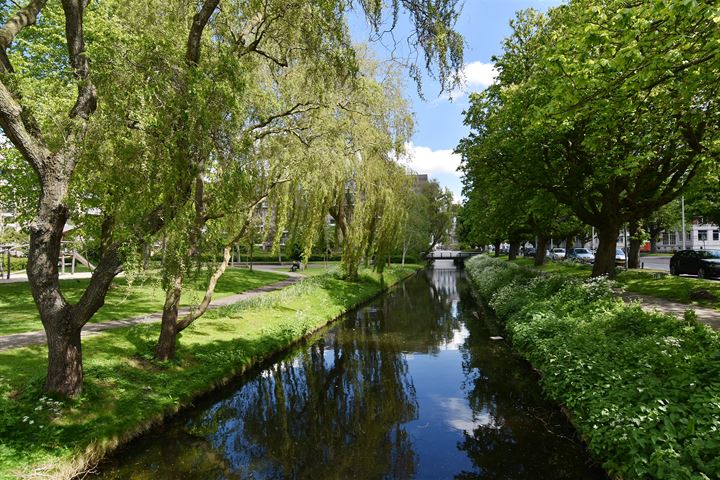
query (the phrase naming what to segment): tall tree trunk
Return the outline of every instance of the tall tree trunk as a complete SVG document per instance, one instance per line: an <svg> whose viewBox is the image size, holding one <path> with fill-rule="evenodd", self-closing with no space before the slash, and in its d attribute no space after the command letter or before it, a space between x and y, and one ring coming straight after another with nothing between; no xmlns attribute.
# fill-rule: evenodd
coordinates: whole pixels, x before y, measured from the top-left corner
<svg viewBox="0 0 720 480"><path fill-rule="evenodd" d="M640 250L641 246L640 233L640 227L638 221L631 221L629 227L629 234L630 236L628 256L628 269L638 269L640 266Z"/></svg>
<svg viewBox="0 0 720 480"><path fill-rule="evenodd" d="M615 272L615 261L616 255L617 239L619 232L619 225L606 225L598 229L598 237L599 241L592 272L593 277L605 275L613 277Z"/></svg>
<svg viewBox="0 0 720 480"><path fill-rule="evenodd" d="M496 240L494 244L495 253L494 254L495 257L499 257L500 255L500 248L501 242L500 240Z"/></svg>
<svg viewBox="0 0 720 480"><path fill-rule="evenodd" d="M145 243L143 246L143 263L142 267L145 272L149 267L149 265L151 257L151 247L150 243Z"/></svg>
<svg viewBox="0 0 720 480"><path fill-rule="evenodd" d="M658 235L651 235L649 240L650 244L650 253L657 253L657 251Z"/></svg>
<svg viewBox="0 0 720 480"><path fill-rule="evenodd" d="M181 275L176 275L166 292L166 298L164 303L160 337L155 352L155 359L162 361L166 361L175 358L176 343L178 331L177 327L178 311L178 307L181 297L183 280Z"/></svg>
<svg viewBox="0 0 720 480"><path fill-rule="evenodd" d="M574 247L575 236L573 235L574 236L569 236L565 238L565 246L566 254L570 249Z"/></svg>
<svg viewBox="0 0 720 480"><path fill-rule="evenodd" d="M648 229L649 235L650 249L650 253L657 253L657 245L660 233L662 232L662 229L655 228L651 225Z"/></svg>
<svg viewBox="0 0 720 480"><path fill-rule="evenodd" d="M83 382L83 369L81 339L81 327L74 326L68 308L58 315L58 319L45 323L45 329L48 347L48 367L45 391L69 397L78 395L82 392Z"/></svg>
<svg viewBox="0 0 720 480"><path fill-rule="evenodd" d="M508 258L510 260L515 260L517 257L519 251L520 245L520 241L515 240L510 242Z"/></svg>
<svg viewBox="0 0 720 480"><path fill-rule="evenodd" d="M534 266L540 266L544 265L546 258L546 253L548 241L547 237L539 236L538 241L536 247L536 251L534 259Z"/></svg>

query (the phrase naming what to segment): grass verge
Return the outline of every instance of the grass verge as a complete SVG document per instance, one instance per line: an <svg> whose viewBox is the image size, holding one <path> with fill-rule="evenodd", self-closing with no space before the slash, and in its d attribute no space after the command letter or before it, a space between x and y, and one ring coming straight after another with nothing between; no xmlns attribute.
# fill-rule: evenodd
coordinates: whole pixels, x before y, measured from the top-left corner
<svg viewBox="0 0 720 480"><path fill-rule="evenodd" d="M115 280L106 298L104 306L92 317L92 323L129 318L161 311L163 306L164 294L157 278L150 276L130 280L122 277ZM0 284L0 335L38 331L43 328L27 282ZM218 283L214 297L216 299L243 292L285 279L286 275L255 270L231 269L227 270ZM71 302L77 301L89 283L89 279L61 280L64 295ZM204 284L199 281L189 284L183 293L182 306L199 303L204 293Z"/></svg>
<svg viewBox="0 0 720 480"><path fill-rule="evenodd" d="M583 279L563 274L538 275L537 271L507 262L480 256L468 262L466 268L474 290L496 312L514 346L542 374L542 386L551 398L563 405L591 451L611 474L626 479L720 479L720 358L720 334L699 323L690 314L681 322L673 316L643 311L638 304L627 304L615 297L612 283L605 279Z"/></svg>
<svg viewBox="0 0 720 480"><path fill-rule="evenodd" d="M685 304L703 306L720 310L720 282L689 277L676 277L663 272L639 270L620 271L614 281L630 292L641 294ZM532 260L523 258L512 261L518 265L532 267L548 273L559 273L580 278L589 278L591 271L591 266L568 262L548 262L541 267L534 267ZM718 300L694 297L701 291L708 292Z"/></svg>
<svg viewBox="0 0 720 480"><path fill-rule="evenodd" d="M225 383L255 363L287 347L417 270L418 266L388 268L383 279L366 271L359 282L349 284L330 275L308 278L288 288L237 304L211 311L181 335L176 362L159 363L152 360L152 350L159 331L159 325L146 325L110 331L84 340L85 392L77 400L59 401L43 396L41 392L46 364L46 348L39 346L0 352L0 479L44 475L51 478L68 478L90 465L108 452L187 405L197 396Z"/></svg>

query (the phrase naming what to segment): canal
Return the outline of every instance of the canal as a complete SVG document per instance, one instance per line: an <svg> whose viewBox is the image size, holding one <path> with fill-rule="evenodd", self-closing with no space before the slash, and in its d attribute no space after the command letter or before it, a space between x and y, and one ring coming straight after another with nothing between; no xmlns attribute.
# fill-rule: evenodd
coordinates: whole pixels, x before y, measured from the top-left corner
<svg viewBox="0 0 720 480"><path fill-rule="evenodd" d="M602 470L592 464L581 442L557 407L543 398L536 373L503 342L490 337L502 335L475 303L462 272L449 268L434 268L418 274L367 305L349 313L342 320L271 363L258 366L227 387L196 402L195 406L131 443L99 466L99 477L111 479L347 479L351 478L496 479L606 479Z"/></svg>

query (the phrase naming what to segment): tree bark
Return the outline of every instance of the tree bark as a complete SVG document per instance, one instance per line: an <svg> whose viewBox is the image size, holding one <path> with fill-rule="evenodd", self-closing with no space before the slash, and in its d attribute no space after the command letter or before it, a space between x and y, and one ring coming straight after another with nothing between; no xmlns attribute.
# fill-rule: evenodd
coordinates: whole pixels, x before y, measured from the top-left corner
<svg viewBox="0 0 720 480"><path fill-rule="evenodd" d="M182 291L182 275L177 275L173 280L166 292L166 297L163 309L163 313L161 325L161 331L158 343L156 347L155 356L156 360L165 361L175 358L176 343L176 339L178 331L177 327L178 309Z"/></svg>
<svg viewBox="0 0 720 480"><path fill-rule="evenodd" d="M640 227L638 221L630 221L629 232L630 238L628 256L628 269L638 269L640 266L640 250L641 246L640 233Z"/></svg>
<svg viewBox="0 0 720 480"><path fill-rule="evenodd" d="M509 260L515 260L517 257L519 251L520 245L520 241L511 241L510 243L508 257Z"/></svg>
<svg viewBox="0 0 720 480"><path fill-rule="evenodd" d="M494 257L499 257L500 255L500 249L501 241L497 240L496 240L494 244L495 254L494 252Z"/></svg>
<svg viewBox="0 0 720 480"><path fill-rule="evenodd" d="M649 239L650 245L650 253L657 253L658 234L654 235L651 234Z"/></svg>
<svg viewBox="0 0 720 480"><path fill-rule="evenodd" d="M76 396L82 392L83 384L83 370L81 340L81 327L76 327L67 307L53 320L45 323L45 329L48 347L48 370L45 385L45 391L69 397Z"/></svg>
<svg viewBox="0 0 720 480"><path fill-rule="evenodd" d="M534 266L540 266L544 265L546 258L546 252L548 240L546 237L540 236L537 243L536 247L536 251L534 259Z"/></svg>
<svg viewBox="0 0 720 480"><path fill-rule="evenodd" d="M613 277L615 273L615 261L616 255L617 239L619 232L619 225L608 225L598 228L598 237L599 241L592 272L592 276L596 277L605 275Z"/></svg>

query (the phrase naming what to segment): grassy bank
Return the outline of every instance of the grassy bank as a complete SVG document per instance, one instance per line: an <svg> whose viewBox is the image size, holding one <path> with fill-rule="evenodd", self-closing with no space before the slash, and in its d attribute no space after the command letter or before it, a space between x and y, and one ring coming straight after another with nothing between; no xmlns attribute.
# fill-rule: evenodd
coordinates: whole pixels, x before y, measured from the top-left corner
<svg viewBox="0 0 720 480"><path fill-rule="evenodd" d="M646 295L686 304L703 306L720 309L720 282L716 281L686 277L676 277L663 272L640 270L619 271L615 281L630 292ZM550 273L560 273L581 278L589 278L592 266L569 262L554 262L550 261L538 269ZM693 297L700 291L708 292L719 300L713 300ZM523 259L513 260L516 264L529 267L533 265L532 259Z"/></svg>
<svg viewBox="0 0 720 480"><path fill-rule="evenodd" d="M179 343L177 361L159 364L152 360L152 349L159 331L158 325L148 325L110 331L84 340L85 376L85 392L78 400L60 402L44 397L41 392L44 374L46 349L40 346L0 352L0 478L12 478L18 474L45 473L57 478L64 478L191 402L194 397L224 383L254 363L284 348L360 303L415 271L417 267L394 267L386 271L383 284L376 274L365 273L359 283L347 283L329 275L313 277L280 291L249 301L212 311L183 333Z"/></svg>
<svg viewBox="0 0 720 480"><path fill-rule="evenodd" d="M540 275L537 271L504 261L479 256L466 265L475 292L490 305L505 326L514 347L542 373L542 386L550 397L565 406L573 422L593 453L610 473L626 479L685 479L720 478L720 357L720 334L690 318L680 321L672 316L646 312L636 304L626 304L614 296L611 283L606 280L585 280L563 274Z"/></svg>
<svg viewBox="0 0 720 480"><path fill-rule="evenodd" d="M149 277L135 278L130 284L126 278L116 278L106 299L105 304L92 318L92 323L128 318L161 311L164 300L164 293L157 278ZM0 335L4 335L42 330L42 325L27 282L0 284ZM281 274L237 269L228 269L219 282L214 297L217 299L279 281L287 277ZM64 296L71 301L77 301L89 283L89 279L61 280ZM204 293L203 282L189 283L183 295L182 305L186 306L192 303L198 303Z"/></svg>

